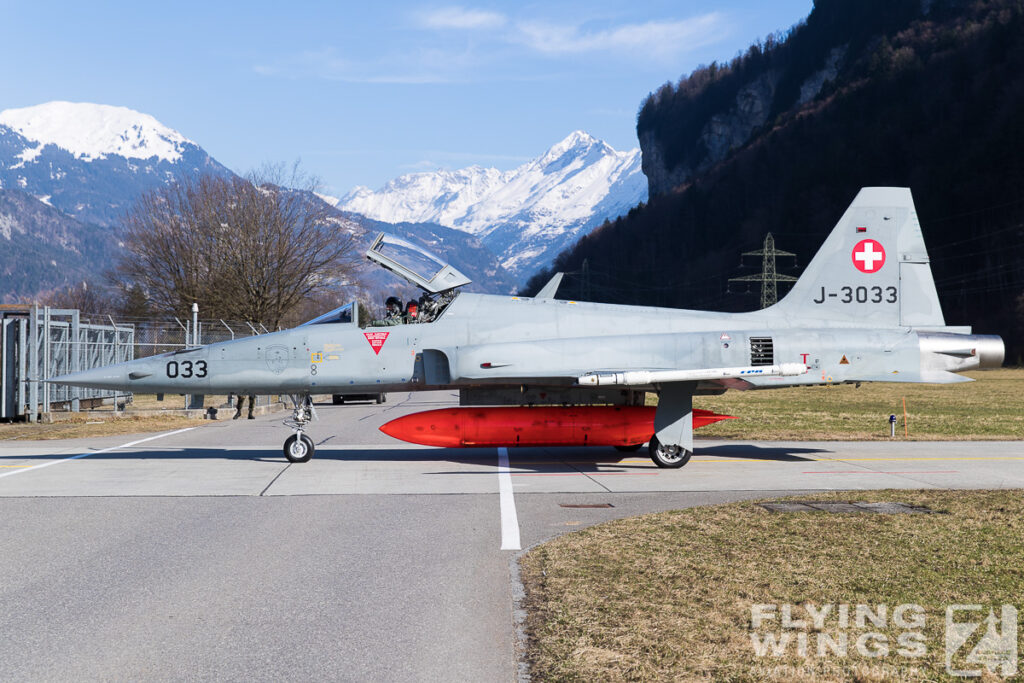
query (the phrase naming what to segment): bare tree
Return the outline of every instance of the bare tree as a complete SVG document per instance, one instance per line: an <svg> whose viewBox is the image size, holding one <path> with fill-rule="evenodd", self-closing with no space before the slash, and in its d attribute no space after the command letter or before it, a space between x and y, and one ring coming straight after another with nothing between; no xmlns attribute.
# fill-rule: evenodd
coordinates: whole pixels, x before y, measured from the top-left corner
<svg viewBox="0 0 1024 683"><path fill-rule="evenodd" d="M115 311L115 307L111 306L108 294L102 286L86 281L82 282L51 292L40 297L39 304L55 308L76 309L89 313L110 313Z"/></svg>
<svg viewBox="0 0 1024 683"><path fill-rule="evenodd" d="M122 239L126 253L116 272L127 282L143 288L156 309L183 316L195 301L205 317L241 318L273 328L304 300L348 284L356 265L354 240L345 223L334 216L332 208L315 196L316 183L292 168L290 176L281 166L267 167L244 178L206 175L195 180L183 179L142 196L126 216Z"/></svg>

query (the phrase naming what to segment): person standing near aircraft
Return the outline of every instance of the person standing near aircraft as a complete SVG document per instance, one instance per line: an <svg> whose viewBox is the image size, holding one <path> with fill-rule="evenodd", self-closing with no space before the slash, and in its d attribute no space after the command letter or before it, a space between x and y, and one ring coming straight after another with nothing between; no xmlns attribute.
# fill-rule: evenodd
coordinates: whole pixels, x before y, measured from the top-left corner
<svg viewBox="0 0 1024 683"><path fill-rule="evenodd" d="M241 416L244 404L246 400L246 394L239 394L237 398L236 412L232 419L239 419ZM248 408L248 419L255 419L254 414L255 395L249 393L248 398L249 407Z"/></svg>

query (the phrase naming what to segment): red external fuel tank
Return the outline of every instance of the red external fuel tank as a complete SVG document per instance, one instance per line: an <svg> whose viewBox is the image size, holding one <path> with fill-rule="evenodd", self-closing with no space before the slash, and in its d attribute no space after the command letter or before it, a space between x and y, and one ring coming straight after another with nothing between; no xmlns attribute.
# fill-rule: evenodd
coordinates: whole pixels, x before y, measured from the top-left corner
<svg viewBox="0 0 1024 683"><path fill-rule="evenodd" d="M380 427L380 431L400 440L423 445L446 447L559 446L634 446L648 441L654 433L655 408L639 406L542 406L538 407L454 407L416 413L395 419ZM696 428L732 417L694 408L692 425Z"/></svg>

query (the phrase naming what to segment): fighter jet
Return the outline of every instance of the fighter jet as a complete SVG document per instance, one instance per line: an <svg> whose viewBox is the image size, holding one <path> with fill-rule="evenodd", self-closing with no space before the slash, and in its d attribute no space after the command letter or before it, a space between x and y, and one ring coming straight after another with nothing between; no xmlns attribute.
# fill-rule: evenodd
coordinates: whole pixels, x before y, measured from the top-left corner
<svg viewBox="0 0 1024 683"><path fill-rule="evenodd" d="M971 334L971 328L945 325L911 193L905 188L862 188L789 293L775 305L751 313L723 313L595 303L557 299L558 275L534 297L486 295L460 291L470 281L450 265L410 243L383 233L372 244L366 256L423 290L416 322L391 319L361 327L355 302L289 330L193 348L54 378L51 382L129 392L291 394L294 405L283 455L291 462L309 461L315 446L303 430L315 413L310 395L457 389L461 407L417 414L387 423L381 430L408 441L441 446L608 445L631 451L648 442L651 459L660 467L683 467L693 454L693 428L728 417L694 409L692 397L728 391L860 382L950 383L970 380L954 373L1002 365L1004 346L999 336ZM651 391L659 396L656 408L644 407L644 396Z"/></svg>

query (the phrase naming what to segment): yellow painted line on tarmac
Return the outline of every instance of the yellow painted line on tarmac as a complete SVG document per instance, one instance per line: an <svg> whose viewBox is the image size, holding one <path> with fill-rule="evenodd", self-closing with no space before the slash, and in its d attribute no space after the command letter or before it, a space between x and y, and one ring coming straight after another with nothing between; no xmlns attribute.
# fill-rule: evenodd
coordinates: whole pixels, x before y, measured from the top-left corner
<svg viewBox="0 0 1024 683"><path fill-rule="evenodd" d="M0 465L0 467L5 468L19 468L30 467L33 465L31 464L22 464L18 465Z"/></svg>

